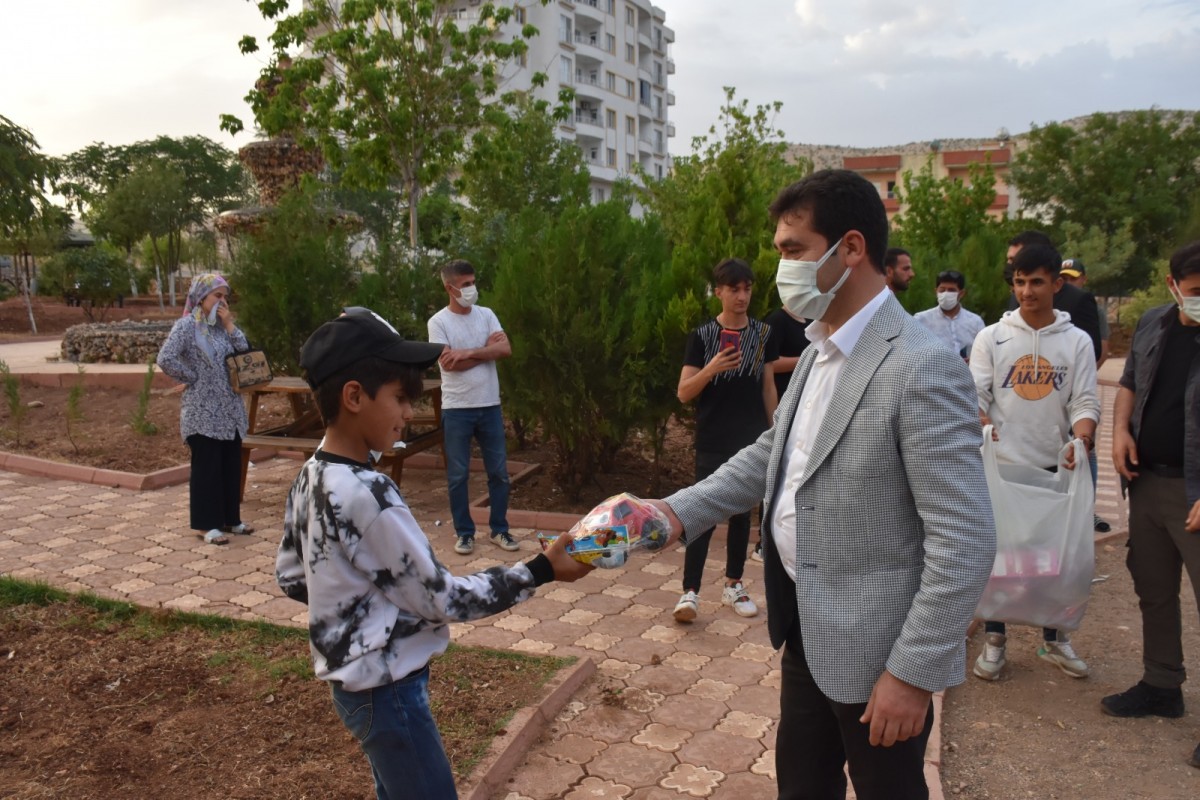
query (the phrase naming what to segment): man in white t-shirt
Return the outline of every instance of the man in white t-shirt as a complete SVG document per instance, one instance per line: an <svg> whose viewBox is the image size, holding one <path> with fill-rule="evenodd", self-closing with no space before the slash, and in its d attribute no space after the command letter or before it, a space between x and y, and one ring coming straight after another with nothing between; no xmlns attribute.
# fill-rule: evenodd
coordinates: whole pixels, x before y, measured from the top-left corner
<svg viewBox="0 0 1200 800"><path fill-rule="evenodd" d="M442 377L442 423L450 505L457 539L454 549L459 554L470 554L474 548L475 524L470 515L468 485L472 438L478 441L488 480L491 541L504 550L515 551L519 546L509 533L507 514L510 484L506 461L506 436L501 412L498 375L495 361L512 355L510 344L496 316L490 309L476 305L478 297L473 266L465 260L453 260L441 267L440 276L449 296L449 303L428 320L429 341L448 345L439 360Z"/></svg>

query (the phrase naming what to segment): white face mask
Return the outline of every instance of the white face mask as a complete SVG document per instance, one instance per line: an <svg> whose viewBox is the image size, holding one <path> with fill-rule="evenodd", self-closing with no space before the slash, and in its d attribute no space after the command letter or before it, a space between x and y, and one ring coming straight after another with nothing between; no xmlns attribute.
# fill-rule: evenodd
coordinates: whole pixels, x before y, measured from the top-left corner
<svg viewBox="0 0 1200 800"><path fill-rule="evenodd" d="M1189 296L1185 297L1178 293L1177 286L1173 280L1169 288L1173 297L1176 301L1185 316L1191 319L1193 322L1200 323L1200 297L1196 296Z"/></svg>
<svg viewBox="0 0 1200 800"><path fill-rule="evenodd" d="M957 291L937 292L937 302L940 309L946 312L954 310L957 306L959 302L959 296Z"/></svg>
<svg viewBox="0 0 1200 800"><path fill-rule="evenodd" d="M215 325L218 318L218 313L221 303L219 302L214 303L207 315L207 325Z"/></svg>
<svg viewBox="0 0 1200 800"><path fill-rule="evenodd" d="M842 240L838 239L818 261L805 261L780 259L776 281L779 294L785 308L795 316L818 322L827 310L835 295L850 275L850 269L846 268L836 284L827 292L822 293L817 286L817 273L821 267L837 249Z"/></svg>
<svg viewBox="0 0 1200 800"><path fill-rule="evenodd" d="M460 305L464 307L471 307L478 301L478 289L473 285L465 286L460 289L460 295L457 299Z"/></svg>

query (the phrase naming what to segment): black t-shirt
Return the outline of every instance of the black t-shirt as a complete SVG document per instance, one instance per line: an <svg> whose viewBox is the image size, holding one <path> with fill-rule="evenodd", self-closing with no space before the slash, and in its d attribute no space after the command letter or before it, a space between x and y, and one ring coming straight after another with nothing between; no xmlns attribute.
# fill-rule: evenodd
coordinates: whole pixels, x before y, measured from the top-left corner
<svg viewBox="0 0 1200 800"><path fill-rule="evenodd" d="M800 356L811 343L805 334L809 322L797 320L781 308L774 311L766 317L765 322L772 328L773 338L777 339L780 358ZM783 373L776 372L774 376L778 394L781 399L788 386L792 375L790 370Z"/></svg>
<svg viewBox="0 0 1200 800"><path fill-rule="evenodd" d="M778 340L768 325L756 320L749 320L747 327L738 331L741 362L738 369L718 374L705 387L697 399L695 447L697 451L732 454L754 441L769 425L763 398L762 385L765 364L775 361L779 355ZM724 329L714 318L689 334L684 365L702 368L719 352L720 333Z"/></svg>
<svg viewBox="0 0 1200 800"><path fill-rule="evenodd" d="M1185 394L1190 365L1200 349L1197 339L1200 329L1182 325L1177 314L1172 314L1170 325L1162 341L1163 348L1156 375L1144 409L1137 444L1139 462L1144 466L1159 465L1182 468L1184 464Z"/></svg>

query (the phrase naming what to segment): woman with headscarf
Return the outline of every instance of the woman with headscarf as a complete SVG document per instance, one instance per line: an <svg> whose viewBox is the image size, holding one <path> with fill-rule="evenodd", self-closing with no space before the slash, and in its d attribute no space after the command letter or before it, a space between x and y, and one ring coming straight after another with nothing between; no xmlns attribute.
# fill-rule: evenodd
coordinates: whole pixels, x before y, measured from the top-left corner
<svg viewBox="0 0 1200 800"><path fill-rule="evenodd" d="M241 397L233 390L225 363L226 356L248 348L246 337L235 325L228 303L230 290L227 281L219 274L202 274L193 278L182 317L176 322L158 354L157 363L164 373L184 384L180 423L181 435L191 450L190 525L209 544L228 544L227 533L250 534L254 529L242 521L240 515L241 438L247 431L247 413Z"/></svg>

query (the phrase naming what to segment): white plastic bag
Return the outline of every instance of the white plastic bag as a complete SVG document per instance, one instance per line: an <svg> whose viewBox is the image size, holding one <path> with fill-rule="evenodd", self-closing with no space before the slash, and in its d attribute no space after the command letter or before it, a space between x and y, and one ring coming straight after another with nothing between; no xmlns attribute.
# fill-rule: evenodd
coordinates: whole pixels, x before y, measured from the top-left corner
<svg viewBox="0 0 1200 800"><path fill-rule="evenodd" d="M1093 521L1094 489L1088 468L1086 448L1079 439L1067 444L1061 453L1057 474L1031 466L998 463L991 425L984 428L981 450L997 533L997 552L992 574L975 614L976 618L1072 631L1078 628L1086 610L1094 569L1094 544ZM1074 448L1075 469L1069 471L1062 466L1068 448Z"/></svg>

